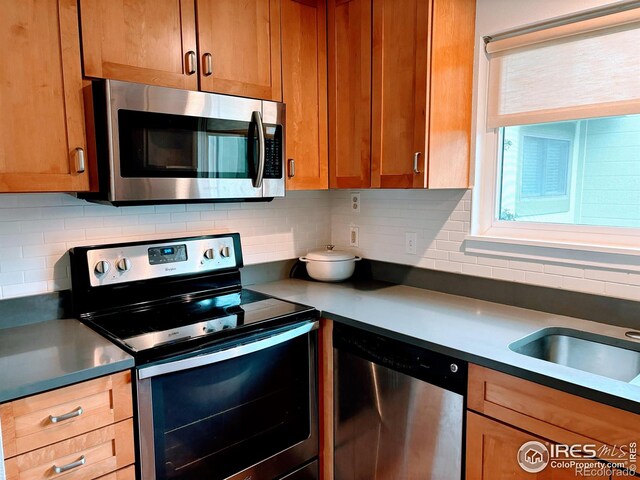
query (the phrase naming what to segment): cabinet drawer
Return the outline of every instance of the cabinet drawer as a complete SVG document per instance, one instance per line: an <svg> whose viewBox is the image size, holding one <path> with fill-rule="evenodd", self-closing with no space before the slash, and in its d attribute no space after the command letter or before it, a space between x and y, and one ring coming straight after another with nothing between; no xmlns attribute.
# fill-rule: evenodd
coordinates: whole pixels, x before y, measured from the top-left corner
<svg viewBox="0 0 640 480"><path fill-rule="evenodd" d="M132 466L127 467L100 477L95 480L135 480L135 465L130 465Z"/></svg>
<svg viewBox="0 0 640 480"><path fill-rule="evenodd" d="M17 455L123 420L132 416L133 407L132 402L131 375L128 371L100 378L0 405L0 418L2 422L2 432L6 458Z"/></svg>
<svg viewBox="0 0 640 480"><path fill-rule="evenodd" d="M83 480L94 479L134 463L133 425L132 418L121 422L87 433L8 459L5 463L7 474L7 480L36 480L57 478L63 476L65 480ZM64 472L56 473L55 467L62 468Z"/></svg>
<svg viewBox="0 0 640 480"><path fill-rule="evenodd" d="M469 365L469 376L468 408L549 439L565 444L580 443L585 437L594 441L598 444L615 445L625 445L631 442L637 442L640 429L640 416L629 412L605 405L512 376L475 365Z"/></svg>

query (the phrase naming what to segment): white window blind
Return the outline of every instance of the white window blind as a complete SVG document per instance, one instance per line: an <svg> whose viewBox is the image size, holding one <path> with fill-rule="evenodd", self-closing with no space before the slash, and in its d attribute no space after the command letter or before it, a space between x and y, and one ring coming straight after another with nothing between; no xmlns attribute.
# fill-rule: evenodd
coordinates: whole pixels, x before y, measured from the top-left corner
<svg viewBox="0 0 640 480"><path fill-rule="evenodd" d="M486 47L489 58L488 128L587 118L640 113L640 7L624 11L525 33L489 42Z"/></svg>

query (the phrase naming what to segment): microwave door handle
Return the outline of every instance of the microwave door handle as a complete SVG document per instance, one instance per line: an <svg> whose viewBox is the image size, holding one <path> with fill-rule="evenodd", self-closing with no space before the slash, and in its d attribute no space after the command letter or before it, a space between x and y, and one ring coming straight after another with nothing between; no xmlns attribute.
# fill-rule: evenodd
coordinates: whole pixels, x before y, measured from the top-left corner
<svg viewBox="0 0 640 480"><path fill-rule="evenodd" d="M265 137L262 119L262 115L260 111L253 111L252 116L252 120L256 125L258 133L258 165L255 179L253 179L253 187L261 189L264 175L266 151Z"/></svg>
<svg viewBox="0 0 640 480"><path fill-rule="evenodd" d="M253 353L286 342L315 330L319 327L319 322L309 322L281 333L256 341L243 344L224 350L208 354L144 368L138 369L138 376L139 380L150 378L165 374L177 372L198 367L209 365Z"/></svg>

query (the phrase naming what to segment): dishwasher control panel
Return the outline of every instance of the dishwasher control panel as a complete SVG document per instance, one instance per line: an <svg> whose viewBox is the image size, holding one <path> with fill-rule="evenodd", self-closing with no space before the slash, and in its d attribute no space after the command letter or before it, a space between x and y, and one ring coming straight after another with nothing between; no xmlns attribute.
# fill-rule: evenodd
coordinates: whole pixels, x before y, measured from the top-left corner
<svg viewBox="0 0 640 480"><path fill-rule="evenodd" d="M335 323L333 333L334 349L345 351L377 364L446 389L466 396L468 371L468 362L413 344L363 330L363 329Z"/></svg>

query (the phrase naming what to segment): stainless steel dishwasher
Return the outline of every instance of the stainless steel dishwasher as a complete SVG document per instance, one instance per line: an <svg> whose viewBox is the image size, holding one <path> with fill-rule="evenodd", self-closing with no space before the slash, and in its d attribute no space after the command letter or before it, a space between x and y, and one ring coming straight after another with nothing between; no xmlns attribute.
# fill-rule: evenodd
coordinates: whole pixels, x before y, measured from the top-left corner
<svg viewBox="0 0 640 480"><path fill-rule="evenodd" d="M393 339L352 327L336 323L333 331L334 351L335 479L343 480L457 480L462 478L463 462L464 414L468 366L466 362Z"/></svg>

